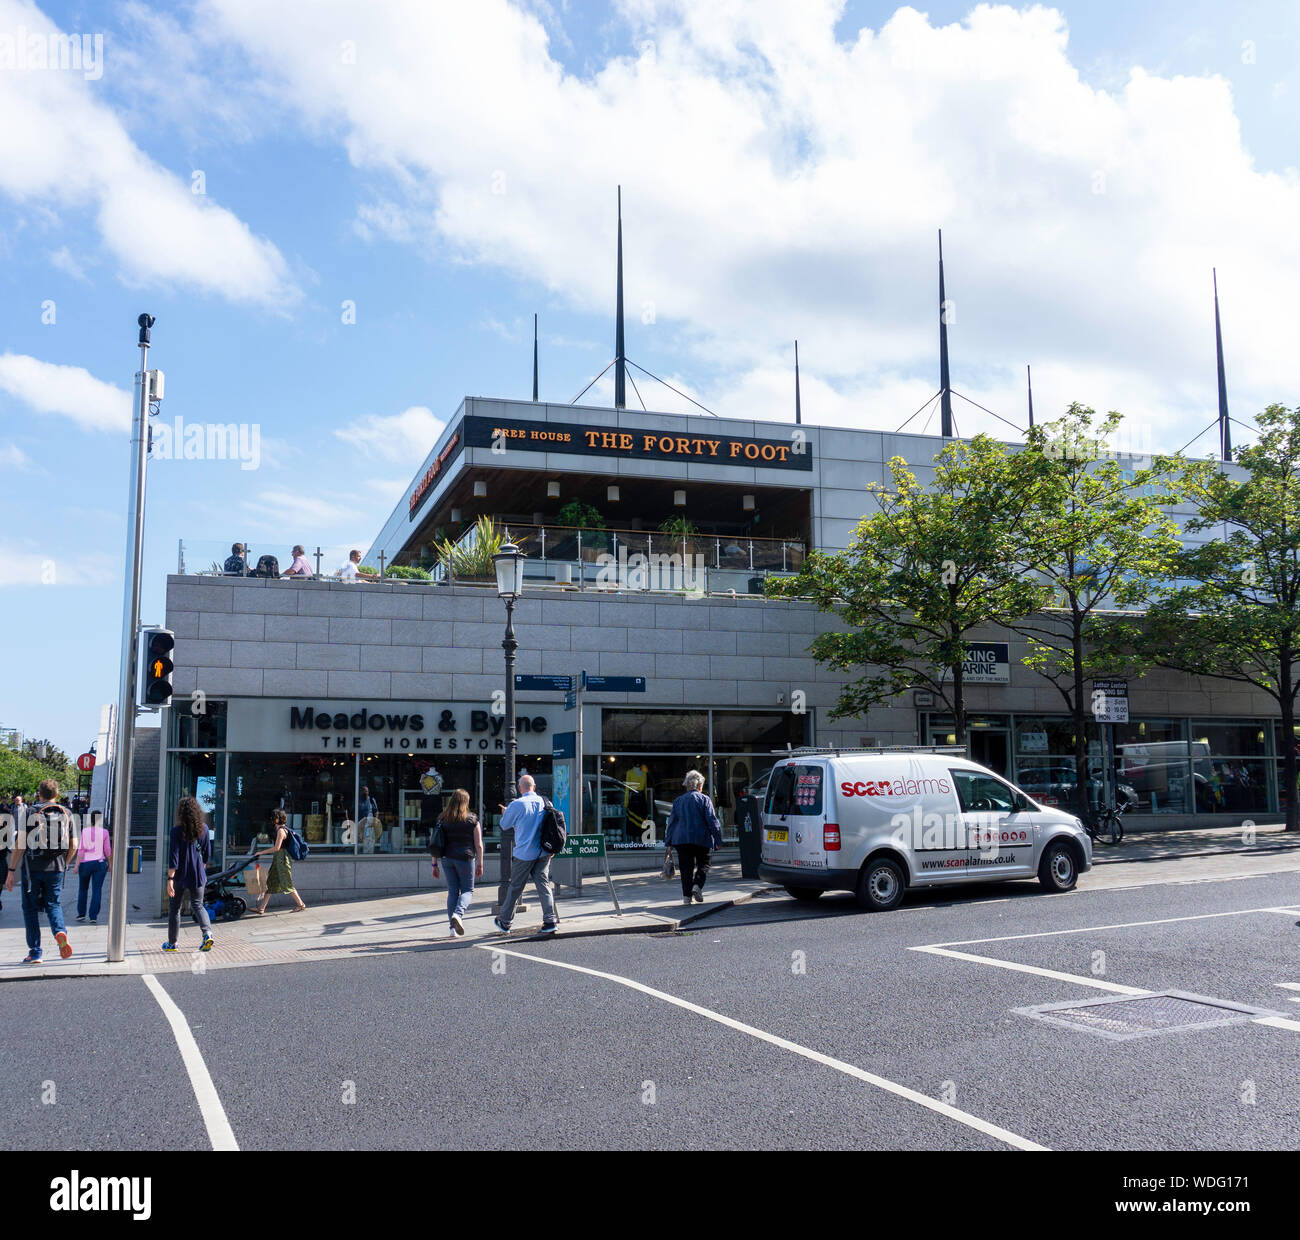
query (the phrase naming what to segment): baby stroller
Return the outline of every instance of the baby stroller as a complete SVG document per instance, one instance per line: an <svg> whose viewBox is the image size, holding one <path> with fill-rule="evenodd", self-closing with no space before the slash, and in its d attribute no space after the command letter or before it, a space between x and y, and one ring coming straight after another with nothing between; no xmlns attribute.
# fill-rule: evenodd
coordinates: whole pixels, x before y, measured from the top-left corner
<svg viewBox="0 0 1300 1240"><path fill-rule="evenodd" d="M258 560L256 567L249 572L248 577L253 578L266 578L275 579L279 577L278 558L272 555L261 555Z"/></svg>
<svg viewBox="0 0 1300 1240"><path fill-rule="evenodd" d="M247 902L239 892L244 889L242 872L257 860L259 846L256 840L251 845L250 852L232 866L209 878L204 891L204 904L211 921L225 921L239 919L247 909Z"/></svg>

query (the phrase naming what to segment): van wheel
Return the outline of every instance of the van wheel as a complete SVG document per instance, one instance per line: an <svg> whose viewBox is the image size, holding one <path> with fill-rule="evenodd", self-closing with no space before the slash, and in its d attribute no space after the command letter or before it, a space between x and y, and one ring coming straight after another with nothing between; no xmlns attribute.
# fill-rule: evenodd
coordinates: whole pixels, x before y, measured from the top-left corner
<svg viewBox="0 0 1300 1240"><path fill-rule="evenodd" d="M794 886L786 886L785 889L790 896L799 901L809 903L816 902L824 892L820 889Z"/></svg>
<svg viewBox="0 0 1300 1240"><path fill-rule="evenodd" d="M898 906L904 896L905 884L903 872L898 863L888 858L882 857L868 862L861 873L855 896L859 906L870 911L888 911Z"/></svg>
<svg viewBox="0 0 1300 1240"><path fill-rule="evenodd" d="M1067 844L1061 841L1051 843L1041 858L1038 874L1040 883L1048 892L1068 892L1076 886L1078 875L1078 866L1073 852Z"/></svg>

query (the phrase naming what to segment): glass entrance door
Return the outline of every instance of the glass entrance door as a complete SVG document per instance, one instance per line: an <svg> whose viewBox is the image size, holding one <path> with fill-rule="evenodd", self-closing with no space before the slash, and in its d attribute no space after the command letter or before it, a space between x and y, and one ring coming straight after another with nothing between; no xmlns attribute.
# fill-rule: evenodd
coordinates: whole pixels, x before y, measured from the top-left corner
<svg viewBox="0 0 1300 1240"><path fill-rule="evenodd" d="M972 760L1005 778L1010 778L1009 761L1010 754L1009 739L1009 730L1005 728L980 728L969 730L970 749Z"/></svg>

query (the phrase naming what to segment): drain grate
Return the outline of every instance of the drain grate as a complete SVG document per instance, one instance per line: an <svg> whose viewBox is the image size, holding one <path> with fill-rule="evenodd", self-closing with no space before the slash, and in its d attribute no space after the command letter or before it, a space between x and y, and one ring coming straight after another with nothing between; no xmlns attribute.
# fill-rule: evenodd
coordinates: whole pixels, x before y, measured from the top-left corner
<svg viewBox="0 0 1300 1240"><path fill-rule="evenodd" d="M1135 997L1122 996L1079 1002L1058 1003L1014 1009L1017 1014L1062 1027L1086 1031L1111 1040L1126 1040L1191 1029L1203 1029L1247 1022L1276 1013L1177 991L1167 991Z"/></svg>

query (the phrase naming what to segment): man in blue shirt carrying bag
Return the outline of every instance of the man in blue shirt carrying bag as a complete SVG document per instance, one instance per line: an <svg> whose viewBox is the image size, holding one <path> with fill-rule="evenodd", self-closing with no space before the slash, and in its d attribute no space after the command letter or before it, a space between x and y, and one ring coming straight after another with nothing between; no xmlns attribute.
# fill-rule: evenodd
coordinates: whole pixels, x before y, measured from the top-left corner
<svg viewBox="0 0 1300 1240"><path fill-rule="evenodd" d="M532 776L524 774L518 780L519 797L503 808L502 831L514 830L514 845L509 887L494 924L503 933L509 932L516 907L527 883L531 878L535 885L541 905L543 920L541 934L554 934L558 925L553 885L548 874L552 856L542 848L541 835L546 808L546 801L535 792L535 782Z"/></svg>

